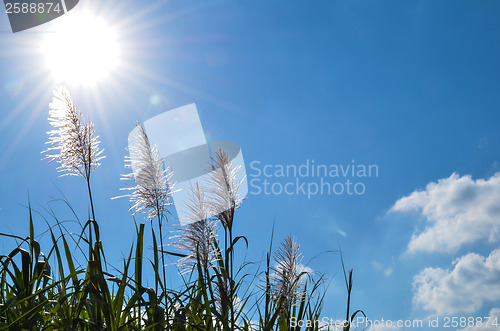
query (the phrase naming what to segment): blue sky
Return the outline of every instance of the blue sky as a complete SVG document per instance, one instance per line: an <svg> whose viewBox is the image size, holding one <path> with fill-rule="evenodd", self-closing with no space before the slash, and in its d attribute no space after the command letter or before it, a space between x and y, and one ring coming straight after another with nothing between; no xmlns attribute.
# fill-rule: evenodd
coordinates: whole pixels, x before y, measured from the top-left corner
<svg viewBox="0 0 500 331"><path fill-rule="evenodd" d="M500 4L495 1L226 1L201 2L169 1L106 1L82 0L67 16L86 8L116 28L122 64L94 86L67 85L78 107L94 121L106 158L93 177L97 212L110 260L118 263L132 243L135 229L126 199L110 200L120 194L127 135L136 123L173 108L196 103L208 141L229 140L241 145L249 179L258 173L249 164L300 166L308 161L328 165L378 165L378 176L357 179L366 189L363 195L324 195L249 194L236 218L235 231L248 237L250 244L246 259L259 260L265 254L274 220L276 243L291 232L301 244L305 262L322 252L342 248L346 265L354 269L353 309L362 308L371 320L392 320L452 316L462 317L500 315L500 273L499 244L500 158L500 43ZM49 204L62 220L73 217L59 201L63 193L82 219L88 211L84 182L78 178L59 178L54 165L41 160L49 127L47 117L53 89L62 83L55 81L44 66L38 47L52 23L12 35L6 15L0 15L1 101L0 138L3 147L0 156L0 221L2 232L27 233L28 221L25 206L28 202L51 222L45 209ZM314 259L308 267L328 274L332 281L326 297L324 316L344 318L345 292L338 253L325 253ZM0 251L6 253L13 244L4 238L0 243ZM271 178L272 183L295 182L296 178ZM42 217L37 217L37 229L47 229ZM346 178L326 178L332 183ZM318 182L318 178L304 178L308 182Z"/></svg>

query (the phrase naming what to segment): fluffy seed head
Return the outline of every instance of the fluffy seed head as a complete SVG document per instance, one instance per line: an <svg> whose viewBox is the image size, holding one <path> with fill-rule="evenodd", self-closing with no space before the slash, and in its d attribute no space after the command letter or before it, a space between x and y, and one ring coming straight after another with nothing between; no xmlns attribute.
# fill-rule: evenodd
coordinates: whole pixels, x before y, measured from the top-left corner
<svg viewBox="0 0 500 331"><path fill-rule="evenodd" d="M233 164L228 153L221 149L215 153L213 160L213 164L210 165L210 170L207 182L208 186L208 191L210 195L210 202L212 211L217 215L224 227L231 229L235 210L241 206L242 200L239 196L238 192L241 181L237 181L237 174L240 167L233 167Z"/></svg>
<svg viewBox="0 0 500 331"><path fill-rule="evenodd" d="M99 150L99 143L98 136L95 136L94 125L92 122L85 122L83 115L76 107L67 89L63 87L55 89L53 100L49 105L49 123L55 128L47 133L50 135L47 144L53 145L43 152L51 162L55 160L61 165L57 169L64 174L60 176L69 175L74 175L83 177L88 180L92 172L100 165L99 161L103 159L102 150Z"/></svg>
<svg viewBox="0 0 500 331"><path fill-rule="evenodd" d="M283 300L283 310L288 311L292 306L296 305L302 294L303 286L301 278L304 274L304 267L301 265L302 257L299 251L300 244L298 244L293 236L289 235L282 243L275 256L276 267L272 268L274 272L271 276L271 293L274 301L277 302L281 299Z"/></svg>
<svg viewBox="0 0 500 331"><path fill-rule="evenodd" d="M168 182L172 176L170 168L163 169L163 163L158 150L157 146L151 146L150 142L145 130L142 125L138 123L134 132L131 136L129 148L129 156L125 157L126 167L132 169L131 173L122 176L122 180L133 180L135 184L121 189L131 191L131 193L121 197L129 197L133 204L131 208L135 210L135 214L143 212L148 213L148 219L152 220L156 217L162 218L168 211L167 207L171 205L170 199L172 195L172 185Z"/></svg>
<svg viewBox="0 0 500 331"><path fill-rule="evenodd" d="M199 258L202 267L207 268L215 261L216 257L214 245L218 229L215 220L211 217L210 206L206 199L204 188L197 183L191 187L186 204L188 218L185 224L179 225L173 238L177 239L173 244L176 248L186 253L188 255L178 261L178 265L184 269L184 272L188 271L195 264Z"/></svg>

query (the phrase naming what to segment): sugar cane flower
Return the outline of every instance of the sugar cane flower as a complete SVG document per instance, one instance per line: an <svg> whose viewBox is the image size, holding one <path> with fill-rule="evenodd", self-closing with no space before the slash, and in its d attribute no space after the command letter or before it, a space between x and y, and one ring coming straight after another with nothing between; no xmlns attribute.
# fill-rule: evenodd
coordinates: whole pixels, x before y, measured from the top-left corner
<svg viewBox="0 0 500 331"><path fill-rule="evenodd" d="M49 105L49 122L54 129L48 132L50 140L46 143L52 145L48 149L42 152L46 154L46 158L59 163L58 171L64 173L60 176L70 175L74 175L83 177L89 180L91 173L100 165L99 161L103 159L102 150L99 150L99 137L95 135L94 126L93 122L86 122L81 112L76 107L67 89L61 86L53 91L54 95L53 100Z"/></svg>
<svg viewBox="0 0 500 331"><path fill-rule="evenodd" d="M240 207L243 199L238 194L239 187L242 181L238 181L237 174L241 166L233 167L233 162L232 162L228 153L221 149L219 149L215 154L213 158L213 162L210 166L210 172L207 180L208 192L210 196L211 211L218 215L218 217L225 228L232 229L232 226L235 210Z"/></svg>
<svg viewBox="0 0 500 331"><path fill-rule="evenodd" d="M216 251L214 247L217 231L217 224L211 215L210 206L205 195L205 188L197 182L191 188L185 206L187 210L187 218L185 224L179 224L175 235L171 237L177 239L173 242L173 246L186 253L186 257L180 259L177 264L187 272L198 260L204 268L209 268L216 258Z"/></svg>
<svg viewBox="0 0 500 331"><path fill-rule="evenodd" d="M156 145L152 146L144 128L140 123L137 123L136 128L132 134L130 143L128 149L130 155L125 157L126 167L133 171L128 174L122 175L122 180L133 180L135 184L121 189L128 190L132 193L120 197L129 197L133 204L130 209L135 210L134 214L143 212L148 214L148 219L152 221L156 217L162 218L169 212L167 208L171 205L172 188L173 184L169 183L172 173L169 167L163 168L163 163Z"/></svg>
<svg viewBox="0 0 500 331"><path fill-rule="evenodd" d="M274 272L271 276L271 294L274 301L277 302L282 301L282 307L286 312L297 303L303 293L303 286L302 277L309 272L312 271L310 268L306 267L301 264L302 256L299 250L300 246L293 236L289 235L281 244L279 249L276 253L275 258L276 266L272 268Z"/></svg>

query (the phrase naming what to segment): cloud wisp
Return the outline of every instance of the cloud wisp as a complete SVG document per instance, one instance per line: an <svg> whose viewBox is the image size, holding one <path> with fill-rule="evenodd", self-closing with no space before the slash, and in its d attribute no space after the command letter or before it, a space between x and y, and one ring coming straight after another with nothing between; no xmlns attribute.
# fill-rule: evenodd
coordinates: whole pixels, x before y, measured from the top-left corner
<svg viewBox="0 0 500 331"><path fill-rule="evenodd" d="M426 310L432 311L440 315L462 313L474 313L488 303L496 302L500 300L500 250L494 250L486 258L475 253L469 253L457 259L452 263L453 267L448 269L428 267L423 270L413 278L413 288L414 294L413 301L415 305Z"/></svg>
<svg viewBox="0 0 500 331"><path fill-rule="evenodd" d="M500 203L500 171L490 178L473 180L470 175L460 176L455 173L448 178L441 179L436 182L429 183L424 190L416 191L398 200L392 207L390 212L413 212L423 216L426 226L422 232L414 233L408 245L408 252L424 251L429 252L444 252L449 253L456 252L462 245L482 241L493 243L499 242L500 236Z"/></svg>

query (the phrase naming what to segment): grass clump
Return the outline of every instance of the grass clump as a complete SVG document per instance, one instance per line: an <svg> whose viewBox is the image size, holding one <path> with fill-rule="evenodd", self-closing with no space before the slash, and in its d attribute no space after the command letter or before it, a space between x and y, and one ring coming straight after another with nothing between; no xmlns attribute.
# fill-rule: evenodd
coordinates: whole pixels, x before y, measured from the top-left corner
<svg viewBox="0 0 500 331"><path fill-rule="evenodd" d="M166 249L164 232L173 188L170 169L164 169L156 146L152 146L142 125L138 123L126 161L131 173L121 177L131 183L125 189L130 193L124 196L131 199L134 213L146 213L151 226L152 252L145 251L145 223L136 224L136 237L121 267L115 268L106 263L104 246L100 239L99 223L95 216L91 185L91 175L103 158L92 122L86 122L65 88L55 90L53 101L50 105L50 122L54 128L49 134L49 147L45 152L50 160L56 160L63 175L76 175L85 178L91 214L78 233L70 233L59 220L48 229L51 245L43 248L36 239L32 210L29 206L29 235L24 237L3 233L0 236L16 240L16 246L8 255L0 256L0 330L280 330L317 330L322 327L316 323L303 328L291 325L290 320L319 320L327 287L323 276L316 275L301 263L300 246L292 235L287 237L276 252L272 253L272 234L264 271L248 272L249 263L235 265L237 246L248 245L247 239L232 232L236 211L241 207L242 201L238 194L237 167L233 167L229 155L223 150L216 151L210 166L210 176L206 183L197 183L192 187L187 204L189 218L183 225L175 225L171 235L173 252ZM165 255L176 257L182 287L174 289L167 288ZM347 320L351 321L361 310L349 316L352 279L352 269L346 284L348 291ZM153 287L147 287L146 278L154 278ZM83 257L84 263L78 262L75 256ZM349 330L351 323L347 323L344 330Z"/></svg>

